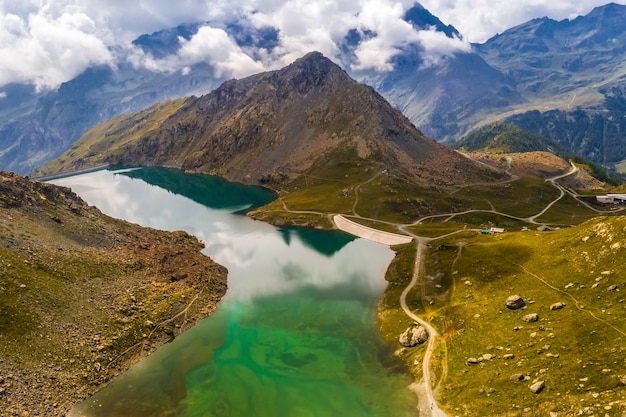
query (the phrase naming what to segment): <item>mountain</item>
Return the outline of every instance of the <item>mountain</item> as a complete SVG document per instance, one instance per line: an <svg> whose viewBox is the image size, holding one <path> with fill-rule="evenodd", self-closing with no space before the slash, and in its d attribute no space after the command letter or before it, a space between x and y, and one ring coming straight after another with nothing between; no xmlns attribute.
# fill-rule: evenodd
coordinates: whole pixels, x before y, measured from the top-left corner
<svg viewBox="0 0 626 417"><path fill-rule="evenodd" d="M495 36L482 44L473 44L471 52L455 54L432 66L423 65L424 51L419 48L408 48L394 60L394 70L388 73L356 74L357 78L373 86L417 125L426 135L445 143L453 143L476 127L488 122L502 120L559 143L571 152L607 166L626 160L626 117L626 25L626 6L610 3L575 19L558 21L545 17L532 20ZM444 29L443 24L433 24L450 38L458 35Z"/></svg>
<svg viewBox="0 0 626 417"><path fill-rule="evenodd" d="M516 91L505 75L492 67L475 53L459 53L446 59L438 65L428 66L412 65L399 65L391 72L365 81L374 84L378 91L412 120L425 134L442 142L454 142L464 133L492 113L514 108L525 100Z"/></svg>
<svg viewBox="0 0 626 417"><path fill-rule="evenodd" d="M578 109L573 111L559 110L551 110L543 112L536 110L526 112L508 117L504 119L509 123L515 124L526 130L551 139L558 142L576 154L585 156L591 160L607 166L611 166L626 159L626 140L624 134L626 130L626 121L623 111L619 112L604 110L586 110Z"/></svg>
<svg viewBox="0 0 626 417"><path fill-rule="evenodd" d="M554 21L548 18L535 19L496 36L481 45L474 45L475 50L490 64L511 79L517 92L527 100L513 112L501 112L493 116L560 143L575 153L608 166L626 159L626 145L624 133L626 128L624 97L626 86L626 27L623 23L626 19L626 6L611 3L594 9L587 15L571 20Z"/></svg>
<svg viewBox="0 0 626 417"><path fill-rule="evenodd" d="M536 19L506 31L481 44L472 44L466 51L435 57L420 42L406 43L391 60L392 70L350 70L357 61L355 52L360 44L377 34L359 27L349 30L337 46L341 52L337 59L353 78L373 87L428 136L443 143L453 143L477 126L501 119L563 144L572 151L602 164L611 165L626 159L625 130L626 28L622 23L626 18L626 6L608 4L576 19L557 21L547 18ZM116 115L138 111L163 100L208 93L223 82L208 64L193 65L181 72L155 72L123 61L114 69L106 66L90 68L55 91L37 94L30 86L12 85L3 87L0 97L0 168L26 174L36 167L58 156L91 127ZM241 19L219 26L254 60L271 53L281 42L276 27L258 28ZM157 59L171 56L206 23L199 22L140 36L133 44L144 53ZM404 19L416 29L434 31L451 39L462 39L462 35L452 25L447 25L416 2L405 12Z"/></svg>
<svg viewBox="0 0 626 417"><path fill-rule="evenodd" d="M595 8L587 15L571 20L556 21L548 18L535 19L511 29L490 39L482 45L475 45L476 51L494 67L511 77L519 92L528 97L548 99L552 100L559 99L565 100L571 105L579 105L599 101L598 88L614 81L626 75L626 69L623 58L626 53L626 28L623 23L626 18L626 7L612 3L605 6Z"/></svg>
<svg viewBox="0 0 626 417"><path fill-rule="evenodd" d="M453 144L453 148L471 152L476 151L483 151L493 153L511 153L541 151L555 152L564 151L563 147L551 141L539 136L528 132L515 125L499 122L481 127L469 133L457 142Z"/></svg>
<svg viewBox="0 0 626 417"><path fill-rule="evenodd" d="M406 117L392 107L374 90L351 79L342 69L319 53L311 53L280 70L258 74L244 79L229 81L207 95L162 103L143 112L115 118L93 129L56 161L44 167L40 173L60 172L104 162L116 165L157 165L179 167L185 170L214 173L235 181L251 183L280 179L292 180L317 166L340 148L358 160L377 162L419 182L452 183L493 176L454 151L423 136Z"/></svg>
<svg viewBox="0 0 626 417"><path fill-rule="evenodd" d="M428 136L442 142L454 142L465 132L489 114L521 104L525 100L515 90L514 86L505 74L489 65L481 56L472 51L462 52L443 57L436 63L429 62L429 55L421 45L412 44L403 48L402 53L392 60L393 70L388 72L356 72L351 74L358 80L372 86L402 112ZM435 30L452 39L463 37L454 27L443 23L417 2L405 14L404 19L417 30Z"/></svg>
<svg viewBox="0 0 626 417"><path fill-rule="evenodd" d="M226 270L201 253L203 245L196 239L183 232L168 232L145 228L106 216L86 203L67 188L31 181L15 174L0 171L0 338L2 415L28 415L51 416L63 415L79 401L98 390L108 381L215 310L217 302L226 293ZM191 305L181 300L182 293L199 299ZM190 308L184 318L177 314L185 307Z"/></svg>
<svg viewBox="0 0 626 417"><path fill-rule="evenodd" d="M6 97L0 101L0 167L24 174L58 156L91 127L118 114L125 114L140 110L165 99L205 94L226 80L216 76L211 67L206 64L198 64L190 67L187 72L155 72L120 61L115 69L105 66L91 68L54 91L44 93L16 94L15 89L33 89L27 86L4 87ZM481 117L481 108L506 107L521 100L510 87L505 77L485 63L478 55L469 53L451 57L440 66L424 66L424 49L416 43L406 46L401 54L393 59L393 72L352 72L352 77L373 86L429 135L439 140L448 139ZM146 54L158 59L175 53L180 47L181 40L189 40L204 23L195 23L160 31L138 38L132 43ZM279 43L279 32L273 27L257 27L241 22L233 21L222 28L255 59L260 51L272 51ZM404 19L419 30L436 30L452 38L462 38L461 34L452 26L445 24L418 3L405 13ZM355 47L369 34L353 29L346 34L341 60L347 69L350 65ZM19 107L14 101L23 96ZM5 112L2 106L7 107L10 111Z"/></svg>
<svg viewBox="0 0 626 417"><path fill-rule="evenodd" d="M89 68L75 78L59 86L56 90L36 93L32 86L13 84L0 89L5 97L0 100L0 168L22 174L28 174L35 168L58 156L91 127L116 115L142 110L153 104L167 99L206 93L217 87L225 79L216 76L209 64L198 64L190 66L185 72L152 71L126 61L117 63L115 68L105 65ZM188 39L197 32L200 24L186 25L141 36L132 43L144 53L159 58L180 48L180 39ZM242 31L242 36L248 32Z"/></svg>
<svg viewBox="0 0 626 417"><path fill-rule="evenodd" d="M186 75L154 72L143 69L138 69L129 64L123 64L114 70L107 66L103 66L90 68L74 79L61 85L57 90L41 94L36 94L20 107L6 106L11 108L12 112L4 111L0 108L0 165L3 169L25 174L58 155L67 148L89 128L115 115L140 110L159 101L174 97L207 92L220 84L209 65L202 64L194 65ZM20 95L9 91L5 100ZM15 88L26 89L24 85Z"/></svg>

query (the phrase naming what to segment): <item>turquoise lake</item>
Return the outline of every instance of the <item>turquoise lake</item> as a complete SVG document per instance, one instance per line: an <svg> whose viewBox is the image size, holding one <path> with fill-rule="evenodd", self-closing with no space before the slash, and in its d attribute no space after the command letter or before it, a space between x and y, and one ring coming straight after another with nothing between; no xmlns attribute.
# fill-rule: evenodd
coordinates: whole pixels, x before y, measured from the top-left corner
<svg viewBox="0 0 626 417"><path fill-rule="evenodd" d="M50 181L70 188L89 203L109 215L146 226L167 230L185 230L205 243L204 253L228 268L228 291L215 313L141 362L94 396L76 407L70 416L117 417L181 416L188 417L231 416L307 416L374 416L387 417L416 415L417 398L407 389L412 379L393 352L396 346L383 345L376 326L375 307L385 287L384 274L394 254L388 247L339 232L329 232L300 228L278 228L249 218L241 213L272 200L275 196L265 189L229 183L216 177L186 174L173 169L143 168L114 171L101 171Z"/></svg>

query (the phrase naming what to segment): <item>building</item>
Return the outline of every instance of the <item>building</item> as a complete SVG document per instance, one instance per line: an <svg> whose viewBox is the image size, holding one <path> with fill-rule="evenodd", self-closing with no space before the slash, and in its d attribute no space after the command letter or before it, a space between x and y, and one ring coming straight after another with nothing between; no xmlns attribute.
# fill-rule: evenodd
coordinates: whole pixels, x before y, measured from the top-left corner
<svg viewBox="0 0 626 417"><path fill-rule="evenodd" d="M626 204L626 194L608 194L606 195L602 195L596 196L597 201L604 204Z"/></svg>
<svg viewBox="0 0 626 417"><path fill-rule="evenodd" d="M483 234L491 234L504 233L506 229L502 228L492 227L488 229L485 228L480 232Z"/></svg>

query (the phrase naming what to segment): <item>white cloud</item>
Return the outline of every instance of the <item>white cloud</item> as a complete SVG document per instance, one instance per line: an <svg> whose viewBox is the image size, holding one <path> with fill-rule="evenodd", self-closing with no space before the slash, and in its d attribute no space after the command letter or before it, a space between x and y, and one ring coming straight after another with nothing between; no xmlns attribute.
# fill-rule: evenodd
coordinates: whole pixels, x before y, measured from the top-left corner
<svg viewBox="0 0 626 417"><path fill-rule="evenodd" d="M188 74L190 65L202 62L208 63L214 68L216 77L239 78L264 70L263 65L255 61L241 50L234 40L222 29L212 27L207 25L200 28L197 33L189 41L183 38L179 39L181 47L177 54L168 56L162 59L156 59L137 50L132 58L133 64L144 66L153 71L161 71L168 72L181 71Z"/></svg>
<svg viewBox="0 0 626 417"><path fill-rule="evenodd" d="M6 0L0 3L0 86L13 82L32 83L40 89L54 87L74 77L93 64L115 64L115 60L108 48L114 45L126 45L140 35L186 23L207 23L206 27L189 41L182 40L180 51L175 55L159 60L135 51L130 56L135 64L141 63L154 70L184 70L197 62L209 62L220 75L238 77L257 71L283 66L310 51L317 50L336 61L341 56L340 43L351 28L375 34L362 41L355 51L354 69L390 70L392 58L408 45L419 44L424 51L426 64L436 64L441 58L468 48L468 43L458 40L452 40L432 31L416 31L402 19L403 13L414 4L413 0L180 0L108 0L104 2L89 0ZM423 5L446 24L453 24L468 42L483 41L497 33L536 17L548 16L558 20L588 13L593 7L604 4L607 0L523 0L519 2L484 0L421 0ZM235 19L245 19L248 24L258 28L269 26L279 29L279 44L271 51L251 51L240 48L221 28Z"/></svg>
<svg viewBox="0 0 626 417"><path fill-rule="evenodd" d="M467 41L456 38L448 38L445 34L432 30L418 32L418 37L424 50L422 54L423 66L431 66L439 64L439 63L443 57L450 57L457 53L462 52L466 53L471 51L471 46Z"/></svg>
<svg viewBox="0 0 626 417"><path fill-rule="evenodd" d="M575 2L568 0L532 0L514 1L472 0L420 0L421 4L447 24L452 24L470 42L483 42L494 35L535 18L548 17L555 20L572 19L580 15L586 15L595 7L606 4L610 0L579 0ZM624 0L619 0L614 3L626 4Z"/></svg>
<svg viewBox="0 0 626 417"><path fill-rule="evenodd" d="M0 72L0 86L11 82L32 83L39 89L55 87L61 83L77 75L90 65L110 62L111 56L106 46L96 34L94 23L88 16L82 13L64 13L54 19L42 13L28 15L26 20L14 14L0 15Z"/></svg>
<svg viewBox="0 0 626 417"><path fill-rule="evenodd" d="M353 69L367 69L371 68L381 71L387 71L393 69L390 63L391 58L399 53L402 46L418 41L418 32L408 23L402 19L405 11L400 3L388 4L368 0L364 5L358 19L359 27L362 31L369 30L377 35L364 41L357 47L356 53L357 61Z"/></svg>
<svg viewBox="0 0 626 417"><path fill-rule="evenodd" d="M5 92L0 92L0 99L3 99L7 97L7 93Z"/></svg>
<svg viewBox="0 0 626 417"><path fill-rule="evenodd" d="M308 52L316 50L331 58L337 58L339 51L336 43L342 39L348 29L353 23L354 19L353 15L359 10L358 6L351 2L345 1L320 0L316 1L304 0L289 0L285 2L268 3L252 8L248 8L246 16L257 27L270 26L279 29L280 45L274 50L274 57L268 57L276 62L269 63L276 65L287 65Z"/></svg>

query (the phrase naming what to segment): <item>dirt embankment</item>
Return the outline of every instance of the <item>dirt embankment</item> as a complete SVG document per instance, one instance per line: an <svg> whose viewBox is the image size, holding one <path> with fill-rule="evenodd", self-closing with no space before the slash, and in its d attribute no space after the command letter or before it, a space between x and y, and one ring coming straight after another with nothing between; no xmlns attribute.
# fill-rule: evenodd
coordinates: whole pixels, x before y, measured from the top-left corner
<svg viewBox="0 0 626 417"><path fill-rule="evenodd" d="M79 401L101 388L113 378L214 311L217 303L226 292L226 269L200 253L203 243L183 232L166 232L145 228L108 217L88 205L68 189L30 181L17 175L0 172L0 402L3 416L60 416Z"/></svg>

